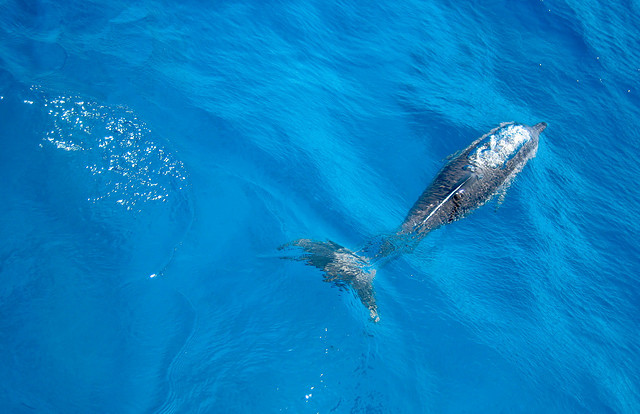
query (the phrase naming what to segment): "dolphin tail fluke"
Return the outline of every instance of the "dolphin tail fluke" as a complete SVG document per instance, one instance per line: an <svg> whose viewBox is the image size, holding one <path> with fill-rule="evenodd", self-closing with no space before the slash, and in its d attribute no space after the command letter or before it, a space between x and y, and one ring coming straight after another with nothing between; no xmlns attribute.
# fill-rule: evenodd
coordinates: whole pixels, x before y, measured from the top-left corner
<svg viewBox="0 0 640 414"><path fill-rule="evenodd" d="M300 239L284 245L278 249L282 251L295 251L302 248L303 253L286 256L282 258L302 261L323 271L324 281L332 283L339 287L351 287L365 307L369 310L371 318L375 322L379 321L372 282L376 272L367 258L356 253L331 241L321 242L308 239Z"/></svg>

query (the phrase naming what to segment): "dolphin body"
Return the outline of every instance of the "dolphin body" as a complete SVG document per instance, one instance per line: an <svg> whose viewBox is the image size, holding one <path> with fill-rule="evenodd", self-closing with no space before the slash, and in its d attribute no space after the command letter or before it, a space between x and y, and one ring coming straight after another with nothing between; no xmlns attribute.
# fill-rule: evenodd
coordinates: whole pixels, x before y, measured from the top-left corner
<svg viewBox="0 0 640 414"><path fill-rule="evenodd" d="M390 235L377 236L366 242L363 248L354 252L331 241L324 242L307 239L300 239L280 247L280 250L299 248L304 252L300 255L285 258L302 261L323 271L325 281L331 282L340 287L351 287L368 310L371 317L376 323L379 319L372 282L377 267L402 253L411 252L428 233L444 225L460 219L498 195L502 198L515 177L536 154L540 134L548 125L543 122L530 126L511 122L502 124L472 143L466 148L451 156L449 161L440 171L411 208L404 221L396 232Z"/></svg>

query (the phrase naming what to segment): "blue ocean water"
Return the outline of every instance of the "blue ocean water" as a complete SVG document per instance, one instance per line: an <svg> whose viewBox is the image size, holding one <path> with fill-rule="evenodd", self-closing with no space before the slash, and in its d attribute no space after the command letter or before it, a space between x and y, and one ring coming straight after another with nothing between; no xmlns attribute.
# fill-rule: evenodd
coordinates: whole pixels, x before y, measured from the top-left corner
<svg viewBox="0 0 640 414"><path fill-rule="evenodd" d="M3 412L205 413L302 412L316 413L607 412L640 412L640 278L638 161L640 105L640 2L605 3L570 0L462 2L269 1L165 2L6 0L0 2L0 282L0 406ZM415 251L380 268L374 281L381 321L374 324L356 296L325 283L318 269L280 259L277 247L297 238L329 239L356 249L372 235L393 231L449 156L500 123L511 120L531 124L547 121L536 158L520 173L501 206L492 204L429 235Z"/></svg>

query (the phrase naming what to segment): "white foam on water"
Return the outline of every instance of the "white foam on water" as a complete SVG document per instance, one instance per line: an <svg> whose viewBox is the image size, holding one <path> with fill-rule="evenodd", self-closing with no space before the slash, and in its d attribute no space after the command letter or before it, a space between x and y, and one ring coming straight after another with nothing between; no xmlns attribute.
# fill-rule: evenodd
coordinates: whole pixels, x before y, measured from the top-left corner
<svg viewBox="0 0 640 414"><path fill-rule="evenodd" d="M531 133L522 125L516 125L512 124L500 129L496 132L485 139L485 142L469 155L469 159L472 164L481 168L499 168L505 165L506 162L514 156L523 145L531 139Z"/></svg>

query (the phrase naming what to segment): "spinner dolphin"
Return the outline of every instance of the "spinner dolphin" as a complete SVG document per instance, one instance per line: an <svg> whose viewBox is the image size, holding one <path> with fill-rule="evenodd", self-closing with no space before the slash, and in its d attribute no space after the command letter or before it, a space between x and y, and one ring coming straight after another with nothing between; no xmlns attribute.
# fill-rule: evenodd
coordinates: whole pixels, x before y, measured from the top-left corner
<svg viewBox="0 0 640 414"><path fill-rule="evenodd" d="M359 251L352 251L331 241L316 241L308 239L300 239L280 247L280 250L302 248L302 254L285 258L303 261L323 271L325 281L331 282L342 287L350 287L369 311L372 319L377 322L379 318L372 282L377 268L390 259L400 254L412 251L428 233L442 226L464 217L497 195L503 196L515 177L536 154L540 134L548 125L542 122L532 126L515 123L504 123L470 144L467 148L453 155L417 200L396 232L392 234L373 237Z"/></svg>

